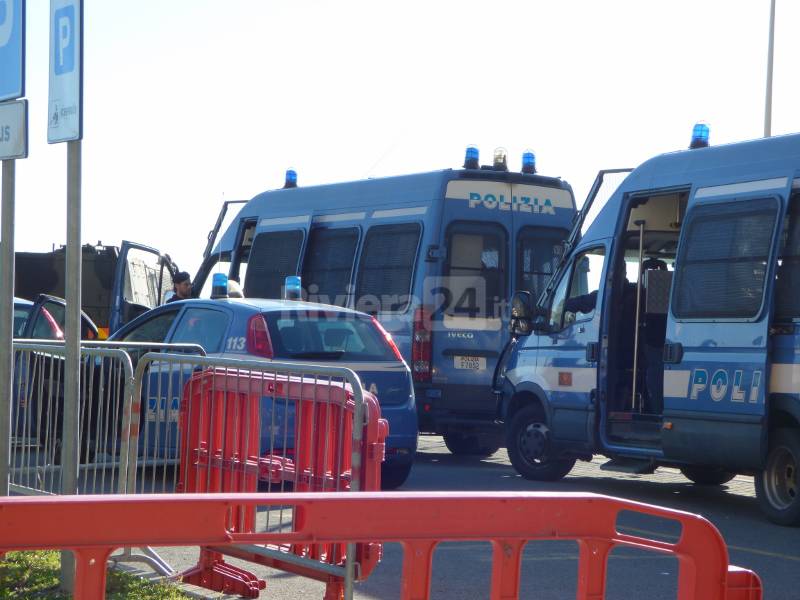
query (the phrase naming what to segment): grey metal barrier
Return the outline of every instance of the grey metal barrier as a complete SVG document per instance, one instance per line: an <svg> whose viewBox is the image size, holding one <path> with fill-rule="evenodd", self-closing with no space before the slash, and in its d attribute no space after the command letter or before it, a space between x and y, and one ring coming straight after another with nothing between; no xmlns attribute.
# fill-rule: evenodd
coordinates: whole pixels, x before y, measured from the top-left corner
<svg viewBox="0 0 800 600"><path fill-rule="evenodd" d="M362 435L365 425L380 414L376 402L367 407L361 381L352 370L340 367L155 353L147 353L139 359L134 376L133 403L129 421L122 425L131 435L123 437L121 452L128 455L127 493L204 492L356 491L364 488L361 469L365 459ZM346 597L351 597L353 580L357 577L356 546L322 545L279 547L240 545L235 547L202 549L197 568L183 575L183 580L199 584L214 579L207 570L229 573L233 567L224 562L223 554L326 581L332 576L343 578ZM237 531L292 531L295 516L292 508L270 505L252 514L239 509L232 518ZM370 478L368 488L379 489L379 478ZM148 548L149 556L158 556Z"/></svg>

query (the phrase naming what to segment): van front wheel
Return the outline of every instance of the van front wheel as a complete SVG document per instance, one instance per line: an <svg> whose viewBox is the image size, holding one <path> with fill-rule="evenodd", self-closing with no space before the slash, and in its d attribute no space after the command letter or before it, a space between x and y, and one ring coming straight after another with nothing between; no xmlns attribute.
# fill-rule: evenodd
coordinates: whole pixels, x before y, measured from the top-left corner
<svg viewBox="0 0 800 600"><path fill-rule="evenodd" d="M715 486L722 485L728 482L736 476L736 473L721 468L694 466L686 466L680 469L683 475L695 484Z"/></svg>
<svg viewBox="0 0 800 600"><path fill-rule="evenodd" d="M770 521L780 525L795 526L800 525L800 477L797 472L800 467L800 429L777 429L771 436L770 448L763 471L756 474L755 481L756 495L761 509Z"/></svg>
<svg viewBox="0 0 800 600"><path fill-rule="evenodd" d="M558 481L567 475L575 464L576 459L556 459L548 456L549 448L549 431L546 425L542 409L537 405L527 405L515 413L510 422L507 432L507 449L511 463L517 472L526 479L540 481Z"/></svg>
<svg viewBox="0 0 800 600"><path fill-rule="evenodd" d="M453 455L485 457L490 456L499 450L500 445L487 438L487 440L485 435L465 433L457 430L451 430L443 434L444 444Z"/></svg>

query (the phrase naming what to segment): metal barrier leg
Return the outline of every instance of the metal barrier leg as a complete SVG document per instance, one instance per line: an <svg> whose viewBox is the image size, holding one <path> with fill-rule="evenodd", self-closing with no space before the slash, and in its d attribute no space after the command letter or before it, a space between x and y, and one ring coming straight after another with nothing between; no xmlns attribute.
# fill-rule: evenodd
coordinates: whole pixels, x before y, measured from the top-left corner
<svg viewBox="0 0 800 600"><path fill-rule="evenodd" d="M417 540L403 544L404 553L401 596L401 600L425 600L429 599L432 564L432 556L438 541L432 540Z"/></svg>
<svg viewBox="0 0 800 600"><path fill-rule="evenodd" d="M166 577L174 577L177 573L169 564L150 547L140 547L141 554L135 554L131 548L124 548L121 554L113 555L108 559L115 563L132 563L136 562L143 563L149 566L156 572Z"/></svg>
<svg viewBox="0 0 800 600"><path fill-rule="evenodd" d="M74 551L76 567L73 591L76 599L105 598L107 560L111 552L110 548L86 548Z"/></svg>
<svg viewBox="0 0 800 600"><path fill-rule="evenodd" d="M266 588L266 582L256 577L250 572L226 563L220 554L201 547L199 563L191 569L181 574L182 581L215 591L238 594L246 598L258 598L261 589Z"/></svg>
<svg viewBox="0 0 800 600"><path fill-rule="evenodd" d="M605 595L608 556L614 545L611 541L591 539L589 540L578 540L579 550L578 581L576 599L581 600L603 600Z"/></svg>
<svg viewBox="0 0 800 600"><path fill-rule="evenodd" d="M493 561L491 585L491 598L499 600L516 600L519 596L519 582L522 551L526 542L521 540L498 540L492 542L493 550Z"/></svg>

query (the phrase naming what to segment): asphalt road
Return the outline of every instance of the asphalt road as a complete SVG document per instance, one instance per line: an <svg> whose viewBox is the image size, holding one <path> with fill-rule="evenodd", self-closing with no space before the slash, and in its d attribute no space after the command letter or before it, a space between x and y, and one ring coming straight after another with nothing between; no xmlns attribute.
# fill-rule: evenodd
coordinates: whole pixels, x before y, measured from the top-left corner
<svg viewBox="0 0 800 600"><path fill-rule="evenodd" d="M787 600L800 599L800 529L771 525L760 513L754 495L752 478L740 476L720 487L695 486L673 469L662 469L651 475L630 475L600 471L604 459L597 458L591 463L579 462L565 479L556 483L530 482L519 477L510 465L504 449L484 460L450 455L439 436L423 436L413 471L403 491L549 491L592 492L625 498L701 514L710 520L723 534L732 564L752 569L761 577L766 599ZM607 596L608 600L675 598L677 586L677 562L674 558L643 551L616 549L609 559ZM434 556L431 597L437 599L477 599L487 597L491 570L491 550L488 543L445 543L438 547ZM577 545L569 541L529 542L523 555L522 598L553 599L575 599L577 565ZM397 544L386 544L382 561L368 581L356 584L356 598L365 599L399 598L402 551ZM262 568L253 570L267 580L267 588L260 597L271 599L323 598L323 584ZM651 519L644 522L630 522L631 532L666 540L675 539L675 523ZM197 549L158 548L159 554L176 569L188 568L197 558ZM227 598L232 596L203 592L204 597Z"/></svg>

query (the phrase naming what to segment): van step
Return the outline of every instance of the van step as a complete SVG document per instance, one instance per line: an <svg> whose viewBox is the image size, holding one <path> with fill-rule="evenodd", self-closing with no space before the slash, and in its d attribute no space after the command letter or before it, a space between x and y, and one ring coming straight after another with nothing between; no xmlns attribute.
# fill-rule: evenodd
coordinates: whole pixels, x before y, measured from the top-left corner
<svg viewBox="0 0 800 600"><path fill-rule="evenodd" d="M625 458L615 458L601 465L600 469L606 471L619 472L633 474L650 474L654 472L656 467L653 462L647 459Z"/></svg>

